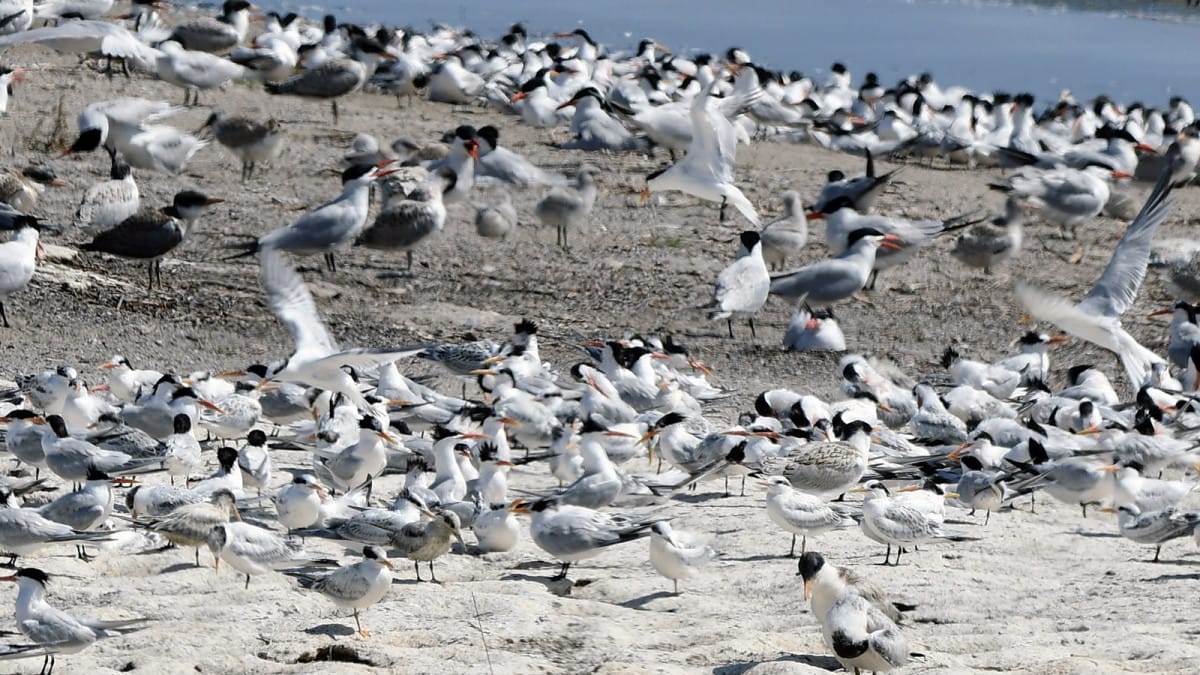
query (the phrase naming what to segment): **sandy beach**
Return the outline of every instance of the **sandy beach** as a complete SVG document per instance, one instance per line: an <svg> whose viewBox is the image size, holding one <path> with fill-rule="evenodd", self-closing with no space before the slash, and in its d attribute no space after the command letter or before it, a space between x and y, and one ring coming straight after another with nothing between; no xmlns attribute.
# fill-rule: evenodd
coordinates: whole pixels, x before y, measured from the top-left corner
<svg viewBox="0 0 1200 675"><path fill-rule="evenodd" d="M715 207L672 192L637 205L645 174L664 165L666 156L586 154L552 147L565 138L492 111L363 93L344 100L336 128L326 104L266 95L260 85L239 84L203 96L204 105L171 119L179 129L198 129L211 111L271 113L289 131L289 145L279 160L244 185L235 159L217 144L202 149L181 177L135 172L145 205L167 205L176 190L193 187L225 200L163 264L165 289L146 291L144 265L74 250L87 237L71 230L46 242L64 248L41 265L29 289L5 302L12 327L0 330L0 378L71 363L92 383L103 381L98 366L119 352L136 365L180 372L237 368L287 356L293 344L265 301L254 262L225 261L224 246L279 227L341 191L335 171L355 132L369 132L385 143L401 135L431 143L458 124L499 126L503 143L543 166L571 174L584 162L600 167L600 195L591 221L563 252L532 214L543 189L510 191L522 224L506 242L477 237L470 205L452 205L444 233L417 250L414 275L396 277L404 257L357 249L340 256L337 273L320 272L317 257L299 261L329 328L346 347L506 337L521 316L538 322L544 358L565 369L585 357L578 340L627 334L675 334L737 394L706 411L711 421L732 422L762 390L779 386L830 397L837 392L836 355L784 352L779 344L791 307L773 298L759 316L755 341L743 324L729 340L724 322L708 323L701 311L716 275L736 255L740 218L720 225ZM51 573L50 600L55 606L98 618L152 617L150 629L59 658L58 672L235 673L821 673L840 668L824 647L787 550L790 538L767 521L762 489L748 480L745 495L722 496L721 482L705 483L664 507L676 528L707 534L723 555L676 597L649 565L646 539L617 547L572 568L573 588L547 582L557 566L527 538L511 553L475 557L458 550L435 563L442 584L416 583L410 562L398 559L395 584L386 600L361 614L371 639L356 637L350 615L280 574L245 579L224 569L215 575L207 551L194 569L190 549L153 553L104 552L91 564L75 559L68 545L23 562ZM851 566L917 609L904 630L919 657L905 673L1195 673L1200 656L1193 596L1200 558L1190 538L1169 543L1159 564L1147 563L1153 552L1119 537L1114 518L1039 498L1035 514L1026 500L985 527L956 508L948 515L978 542L924 545L896 567L877 566L883 549L852 528L808 541L837 565ZM914 377L940 372L939 356L952 343L969 358L992 359L1013 351L1012 341L1027 329L1013 295L1013 281L1024 279L1072 297L1082 297L1104 266L1126 223L1106 217L1083 227L1078 241L1063 241L1051 225L1032 225L1022 255L986 277L949 257L952 236L919 253L911 263L881 275L878 289L835 307L850 350L889 358ZM34 214L66 227L85 187L108 175L108 158L102 152L58 158L76 130L75 115L89 102L127 96L181 101L182 91L156 79L81 75L75 57L26 47L5 52L2 62L30 69L0 125L7 166L48 162L70 185L44 193ZM785 188L812 199L831 168L859 174L863 161L810 146L757 142L738 149L738 183L764 215L778 212ZM1004 197L986 187L1000 173L909 165L880 202L880 211L916 218L947 217L979 209L999 214ZM1152 271L1124 325L1146 347L1162 352L1167 323L1146 317L1174 300ZM1057 387L1069 366L1092 362L1107 371L1123 396L1129 393L1113 355L1075 341L1051 354ZM1190 186L1176 193L1176 207L1157 239L1190 237L1200 191ZM556 485L542 465L515 469L509 484L521 491L546 492ZM332 540L309 538L308 549L350 561L357 552ZM817 222L798 265L827 255ZM14 628L8 618L15 591L0 587L0 629ZM275 467L305 466L307 454L280 450ZM3 672L36 673L40 659L2 663ZM374 488L390 500L402 478L389 475ZM400 365L409 374L441 373L420 361ZM1150 186L1122 186L1139 205ZM305 663L332 646L340 660ZM457 392L459 381L441 377L438 387ZM65 127L51 138L60 106ZM654 471L639 459L629 470ZM275 487L291 479L277 470Z"/></svg>

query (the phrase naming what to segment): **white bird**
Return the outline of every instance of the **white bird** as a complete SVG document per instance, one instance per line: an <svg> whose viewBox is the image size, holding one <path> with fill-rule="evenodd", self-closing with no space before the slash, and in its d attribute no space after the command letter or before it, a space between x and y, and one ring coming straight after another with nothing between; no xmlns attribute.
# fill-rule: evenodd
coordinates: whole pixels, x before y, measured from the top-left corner
<svg viewBox="0 0 1200 675"><path fill-rule="evenodd" d="M214 557L214 571L218 573L222 561L246 575L245 587L248 587L252 575L262 574L272 570L301 567L316 564L328 564L325 560L304 551L300 541L293 539L286 539L271 531L240 521L223 523L212 527L206 541L209 549Z"/></svg>
<svg viewBox="0 0 1200 675"><path fill-rule="evenodd" d="M567 239L568 230L580 227L591 212L596 200L597 190L593 176L599 170L589 165L585 165L576 176L574 185L554 188L535 205L535 213L543 225L556 227L557 233L557 244L564 248L568 248Z"/></svg>
<svg viewBox="0 0 1200 675"><path fill-rule="evenodd" d="M392 573L393 565L387 558L384 550L376 546L367 546L362 549L363 556L362 560L317 578L301 577L302 582L312 590L322 594L339 607L352 609L359 635L370 638L370 633L362 628L359 618L359 610L368 608L382 600L392 585Z"/></svg>
<svg viewBox="0 0 1200 675"><path fill-rule="evenodd" d="M1155 231L1169 213L1173 203L1167 197L1171 189L1165 173L1159 180L1140 212L1130 224L1117 245L1104 271L1084 300L1076 304L1024 282L1017 282L1016 296L1034 318L1056 325L1069 334L1116 353L1122 362L1130 385L1136 390L1143 382L1152 364L1165 360L1144 347L1121 326L1121 316L1133 305L1145 276Z"/></svg>
<svg viewBox="0 0 1200 675"><path fill-rule="evenodd" d="M272 309L289 330L295 344L295 351L285 362L270 373L269 379L304 384L344 395L361 410L368 411L370 407L353 377L346 370L347 365L364 371L423 351L424 346L409 348L358 348L339 351L336 344L318 315L314 300L303 280L282 253L272 248L266 248L259 254L262 278Z"/></svg>
<svg viewBox="0 0 1200 675"><path fill-rule="evenodd" d="M918 545L933 540L947 539L953 541L964 541L970 538L944 533L940 521L916 508L905 505L892 498L886 487L878 480L868 482L859 490L868 493L863 503L863 516L860 526L869 539L888 545L888 551L884 559L889 558L892 545L897 545L896 566L905 546Z"/></svg>
<svg viewBox="0 0 1200 675"><path fill-rule="evenodd" d="M230 81L245 77L245 69L240 65L218 56L206 52L185 49L179 42L169 40L159 45L160 54L156 60L157 72L160 79L185 89L184 105L199 105L199 91L225 86Z"/></svg>
<svg viewBox="0 0 1200 675"><path fill-rule="evenodd" d="M831 308L810 310L802 304L797 307L789 321L782 343L786 349L796 351L826 351L841 352L846 350L845 337L834 316Z"/></svg>
<svg viewBox="0 0 1200 675"><path fill-rule="evenodd" d="M148 521L147 526L151 531L159 533L175 545L195 548L195 565L199 567L199 547L207 545L210 534L215 527L228 522L231 515L240 520L235 496L229 489L219 489L212 492L207 501L196 502L181 505L161 517L153 518Z"/></svg>
<svg viewBox="0 0 1200 675"><path fill-rule="evenodd" d="M117 155L113 155L109 180L98 182L89 187L85 193L74 215L74 225L90 236L112 229L137 213L140 205L140 194L129 164Z"/></svg>
<svg viewBox="0 0 1200 675"><path fill-rule="evenodd" d="M701 537L689 532L673 529L667 521L659 521L652 524L650 530L650 561L657 573L673 581L673 592L678 595L678 580L694 578L701 569L718 556L717 552Z"/></svg>
<svg viewBox="0 0 1200 675"><path fill-rule="evenodd" d="M279 489L274 498L274 502L278 521L289 531L317 526L321 519L321 509L323 500L328 496L314 475L304 474L295 477L292 482Z"/></svg>
<svg viewBox="0 0 1200 675"><path fill-rule="evenodd" d="M1008 191L1034 205L1043 207L1042 212L1047 218L1060 224L1065 237L1074 238L1077 226L1090 220L1102 212L1111 195L1108 178L1129 177L1122 172L1114 172L1107 166L1100 164L1081 169L1063 168L1044 170L1029 168L1012 175L1007 186L998 186L1003 190Z"/></svg>
<svg viewBox="0 0 1200 675"><path fill-rule="evenodd" d="M606 547L631 541L647 536L647 530L660 519L654 513L635 517L603 512L578 506L562 505L554 497L546 497L529 504L519 499L509 507L516 513L532 513L531 536L537 546L562 562L562 567L552 580L564 580L572 563L599 555Z"/></svg>
<svg viewBox="0 0 1200 675"><path fill-rule="evenodd" d="M892 602L881 588L848 568L835 566L827 562L821 554L816 552L807 552L798 559L798 574L803 580L803 595L805 600L809 600L812 613L823 626L828 612L837 600L847 594L856 594L865 598L878 610L893 621L899 622L902 618L902 613L916 608L912 605Z"/></svg>
<svg viewBox="0 0 1200 675"><path fill-rule="evenodd" d="M733 183L737 133L729 118L735 116L761 94L761 89L748 95L733 96L723 99L718 110L709 105L720 79L714 79L693 100L690 107L690 117L692 125L692 140L685 157L671 166L648 175L642 195L643 202L653 191L678 190L706 201L721 202L723 221L725 204L730 203L753 225L760 226L758 214L751 203Z"/></svg>
<svg viewBox="0 0 1200 675"><path fill-rule="evenodd" d="M260 429L253 429L246 435L246 444L238 453L237 463L242 475L243 484L249 487L256 487L260 496L269 482L272 472L272 466L270 453L266 445L267 438L265 433Z"/></svg>
<svg viewBox="0 0 1200 675"><path fill-rule="evenodd" d="M509 508L507 503L485 506L483 512L477 516L471 528L477 540L478 547L481 553L506 552L515 548L520 539L521 529L515 515Z"/></svg>
<svg viewBox="0 0 1200 675"><path fill-rule="evenodd" d="M860 671L867 670L877 673L885 673L906 664L910 657L908 642L894 622L861 595L851 592L843 595L835 601L823 620L823 636L827 644L831 646L838 661L848 670Z"/></svg>
<svg viewBox="0 0 1200 675"><path fill-rule="evenodd" d="M536 185L560 185L566 182L562 175L541 169L524 157L506 147L499 146L499 131L495 126L489 125L479 128L477 134L480 141L478 151L479 158L476 168L477 177L487 177L509 184L524 188Z"/></svg>
<svg viewBox="0 0 1200 675"><path fill-rule="evenodd" d="M17 214L14 224L15 232L9 240L0 244L0 314L4 327L10 327L5 308L4 303L12 295L24 290L32 279L41 250L39 226L36 218Z"/></svg>
<svg viewBox="0 0 1200 675"><path fill-rule="evenodd" d="M194 435L191 418L185 413L179 413L173 417L173 433L165 439L162 460L163 466L171 477L172 485L176 476L181 476L185 479L193 473L202 469L204 465L201 455L201 448L199 442Z"/></svg>
<svg viewBox="0 0 1200 675"><path fill-rule="evenodd" d="M771 278L763 257L763 246L759 232L745 231L740 236L741 245L746 254L738 258L718 275L714 288L708 316L710 320L727 319L729 337L733 338L732 323L734 318L747 318L752 336L756 338L753 317L767 301L771 287Z"/></svg>
<svg viewBox="0 0 1200 675"><path fill-rule="evenodd" d="M13 565L18 557L33 555L49 545L63 543L74 544L78 546L88 542L103 540L107 537L105 532L80 532L65 524L50 520L35 509L17 507L11 491L7 488L0 488L0 550L10 555L9 565Z"/></svg>
<svg viewBox="0 0 1200 675"><path fill-rule="evenodd" d="M65 153L69 154L94 151L102 145L112 154L118 153L134 168L176 175L180 174L194 155L209 142L169 126L150 123L180 111L166 102L132 98L125 98L95 103L85 107L78 117L79 136Z"/></svg>
<svg viewBox="0 0 1200 675"><path fill-rule="evenodd" d="M27 30L32 12L26 11L23 15L0 29L0 33L10 32L0 37L0 50L17 45L40 44L61 53L73 55L99 53L109 59L108 71L111 75L111 59L120 59L124 65L131 62L140 69L153 70L159 51L142 42L138 37L122 26L112 22L93 20L72 20L53 27L44 27ZM18 32L12 32L15 26L23 26Z"/></svg>
<svg viewBox="0 0 1200 675"><path fill-rule="evenodd" d="M801 299L811 304L828 304L847 299L865 288L874 268L879 247L899 250L900 238L869 228L863 228L851 233L847 240L847 249L837 257L818 261L796 270L771 277L770 294L788 298Z"/></svg>
<svg viewBox="0 0 1200 675"><path fill-rule="evenodd" d="M853 526L855 522L850 516L850 509L827 501L821 498L793 488L785 476L767 476L766 512L769 518L775 525L792 534L790 557L796 556L794 550L796 535L802 535L802 556L805 552L807 536L820 534L837 529Z"/></svg>
<svg viewBox="0 0 1200 675"><path fill-rule="evenodd" d="M381 165L351 167L342 172L343 190L338 197L311 210L289 224L271 231L254 241L229 246L243 251L231 258L244 257L269 250L290 252L302 256L322 254L329 270L336 272L335 249L352 245L366 224L370 206L371 185L377 180L394 172Z"/></svg>
<svg viewBox="0 0 1200 675"><path fill-rule="evenodd" d="M74 616L49 604L44 597L50 576L38 568L21 568L10 576L0 577L0 581L14 582L18 585L15 619L18 630L31 641L48 649L43 666L43 672L52 672L55 664L55 653L69 654L78 653L99 640L121 636L143 629L149 620L144 618L110 621L104 621Z"/></svg>

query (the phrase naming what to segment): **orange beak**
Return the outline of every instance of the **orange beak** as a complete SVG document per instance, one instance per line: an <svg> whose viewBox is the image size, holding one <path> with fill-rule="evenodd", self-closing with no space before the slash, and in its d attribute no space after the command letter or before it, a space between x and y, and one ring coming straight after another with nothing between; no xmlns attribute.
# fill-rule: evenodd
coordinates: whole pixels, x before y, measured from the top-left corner
<svg viewBox="0 0 1200 675"><path fill-rule="evenodd" d="M808 211L805 215L806 220L811 221L824 219L826 215L822 212L818 211Z"/></svg>
<svg viewBox="0 0 1200 675"><path fill-rule="evenodd" d="M522 91L517 91L510 99L510 103L516 103L526 98L527 94Z"/></svg>

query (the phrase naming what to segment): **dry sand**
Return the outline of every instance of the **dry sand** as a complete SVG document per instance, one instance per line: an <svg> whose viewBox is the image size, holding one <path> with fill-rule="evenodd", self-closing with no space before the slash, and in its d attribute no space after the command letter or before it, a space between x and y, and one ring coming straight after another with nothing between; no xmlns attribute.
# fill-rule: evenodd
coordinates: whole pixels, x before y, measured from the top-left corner
<svg viewBox="0 0 1200 675"><path fill-rule="evenodd" d="M190 186L227 199L164 266L167 289L147 292L144 266L90 253L42 265L30 288L7 302L14 327L0 331L4 377L70 362L95 383L99 365L115 353L163 370L223 369L286 356L292 345L265 303L253 263L222 263L224 243L270 230L340 192L332 170L354 132L432 140L456 124L498 125L502 142L547 167L570 171L586 160L603 168L599 201L587 231L573 233L574 249L563 253L531 215L541 189L512 192L524 226L505 243L476 237L468 207L452 207L445 233L419 250L415 277L380 279L404 259L360 250L342 256L337 274L306 273L330 328L346 345L381 345L431 339L504 338L515 318L530 317L543 326L545 356L563 366L580 359L575 337L673 332L716 370L716 381L740 392L712 414L726 421L768 386L831 395L837 356L785 353L778 347L789 309L774 299L760 316L755 342L741 325L735 341L693 309L707 300L715 274L734 256L739 223L718 224L716 209L673 194L637 208L642 177L666 160L560 151L549 145L552 135L489 111L357 94L343 104L341 124L332 128L327 105L265 95L258 86L238 86L204 97L227 111L268 111L284 123L292 138L282 158L248 185L241 185L236 161L217 145L202 150L182 177L137 174L145 205L165 205L176 190ZM69 546L28 561L59 577L49 587L54 605L98 617L150 616L154 627L59 659L59 672L406 672L419 673L633 672L802 673L837 669L804 602L784 535L767 521L760 489L723 499L715 483L668 506L677 527L708 533L725 556L675 598L648 564L646 541L620 546L571 570L573 579L591 581L560 597L544 580L554 569L527 539L511 554L476 557L454 554L437 563L443 585L415 584L410 566L400 560L395 587L383 603L362 613L372 639L355 638L349 616L282 575L258 577L243 591L241 577L192 567L190 550L144 555L106 554L90 565L71 558ZM906 672L1195 672L1200 662L1193 594L1198 560L1189 539L1166 546L1164 564L1147 564L1148 551L1117 537L1111 517L1090 517L1046 499L1036 512L1000 513L989 527L964 527L982 541L923 547L897 568L874 566L882 550L851 529L809 543L836 564L853 566L918 609L904 632L922 654ZM1103 218L1085 228L1079 244L1057 240L1049 226L1032 226L1024 255L988 277L956 265L943 241L880 279L880 289L837 308L850 348L892 358L912 374L934 372L941 349L954 341L968 357L997 358L1023 330L1011 288L1018 277L1079 297L1100 272L1124 224ZM60 101L67 114L65 136L74 134L74 116L85 103L126 95L180 100L180 90L151 79L81 75L74 58L32 48L5 53L4 62L32 70L0 124L0 146L11 149L8 165L50 161L72 187L47 192L36 211L51 221L67 223L82 190L108 173L104 153L62 159L44 149ZM789 187L811 197L832 167L859 173L862 161L810 147L757 143L739 150L738 182L765 214L778 210L778 195ZM1003 199L985 187L992 174L908 167L880 209L915 217L947 216L979 208L998 211ZM1125 324L1147 347L1162 349L1166 327L1143 317L1172 300L1152 276ZM1075 343L1053 354L1056 372L1086 361L1120 372L1112 355ZM1159 237L1185 237L1200 193L1189 187ZM296 664L302 656L332 645L346 646L369 664ZM515 471L510 485L531 491L551 486L541 469ZM171 122L183 128L199 128L209 111L201 107ZM825 256L818 227L803 262ZM329 555L348 551L330 541L310 540L310 546ZM0 670L37 671L38 661L6 663ZM305 463L303 455L282 453L276 464ZM76 245L83 237L70 232L53 243Z"/></svg>

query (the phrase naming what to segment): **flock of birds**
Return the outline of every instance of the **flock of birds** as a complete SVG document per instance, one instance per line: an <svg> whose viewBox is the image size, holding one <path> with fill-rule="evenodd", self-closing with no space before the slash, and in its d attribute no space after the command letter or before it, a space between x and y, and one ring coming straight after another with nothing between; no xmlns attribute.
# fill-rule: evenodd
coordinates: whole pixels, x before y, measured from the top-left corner
<svg viewBox="0 0 1200 675"><path fill-rule="evenodd" d="M580 362L554 365L541 359L536 324L523 319L508 340L339 348L290 256L320 256L332 272L339 252L356 245L412 254L448 220L447 205L468 204L476 185L500 189L474 212L478 235L504 239L518 226L510 190L545 190L533 213L564 248L592 214L599 170L584 161L572 178L540 167L500 142L500 128L459 125L435 143L402 138L386 146L361 133L343 156L342 193L282 227L230 248L231 257L257 257L266 297L295 342L290 357L230 371L181 374L136 368L122 355L104 365L106 383L90 388L70 365L19 378L0 405L7 449L21 469L0 481L0 548L16 563L69 543L85 561L98 551L188 546L251 578L282 571L351 613L361 635L360 611L387 601L396 558L412 560L417 581L451 550L481 555L514 550L524 535L562 566L552 581L568 585L570 567L616 546L647 537L652 568L678 586L719 555L706 535L671 527L666 504L703 481L752 477L764 485L766 518L802 546L797 568L827 646L848 670L884 672L903 666L912 655L900 625L909 607L808 547L807 539L849 527L886 548L885 565L923 544L984 539L989 518L1043 492L1064 503L1115 511L1121 536L1156 549L1176 538L1200 538L1200 515L1179 505L1197 485L1200 365L1199 271L1188 248L1158 259L1178 291L1166 357L1146 348L1120 326L1150 266L1154 233L1171 211L1170 193L1193 180L1200 159L1199 126L1187 101L1176 96L1164 111L1097 98L1083 106L1068 93L1039 115L1032 96L942 88L926 73L886 87L871 73L856 87L848 68L836 63L824 81L765 69L741 49L684 58L647 39L632 54L610 55L582 29L534 41L519 24L495 43L455 29L390 30L271 14L256 35L246 0L225 0L219 16L164 17L157 2L134 1L129 15L110 22L111 0L0 0L0 50L30 43L119 63L125 73L149 73L184 90L184 104L125 97L86 105L67 155L107 150L111 177L83 193L72 226L92 238L80 249L148 261L148 285L162 284L161 263L221 199L186 189L160 210L143 208L134 173L177 175L213 139L241 160L242 181L253 180L286 146L287 132L276 119L215 110L195 134L164 122L234 80L261 80L267 93L330 101L335 124L346 96L363 89L502 110L535 127L570 130L559 148L579 153L670 153L671 164L646 176L642 199L671 190L734 209L755 228L740 233L738 257L716 278L709 318L752 321L772 294L796 305L783 342L792 350L847 351L830 306L874 287L878 272L910 262L917 251L956 231L952 257L987 273L1019 254L1030 207L1068 236L1112 206L1114 182L1147 177L1155 187L1120 239L1101 278L1078 304L1021 281L1015 295L1031 316L1117 354L1131 390L1123 399L1101 368L1073 365L1066 388L1052 391L1051 349L1069 338L1031 331L1016 340L1017 353L988 364L946 349L940 372L912 377L884 360L849 354L838 362L839 401L784 389L764 390L734 424L716 422L707 408L732 396L676 338L630 335L580 343ZM877 175L875 158L897 156L1013 170L992 186L1009 194L1004 216L915 221L871 213L898 170ZM760 141L809 142L867 158L864 176L834 172L808 209L794 190L783 194L784 214L766 225L735 181L736 147ZM43 657L47 673L57 657L148 626L153 618L96 622L50 605L51 576L27 565L0 579L17 583L16 622L27 643L6 645L0 658ZM13 234L0 248L0 317L8 327L3 301L27 287L37 267L41 231L60 229L34 214L42 190L62 183L50 166L32 166L0 175L0 226ZM462 388L458 397L400 371L412 358L437 363ZM790 270L814 220L823 220L830 257ZM343 564L305 550L310 537L335 539L361 552L361 560ZM972 532L946 529L948 505L986 514ZM27 71L0 68L0 110ZM380 494L375 484L390 473L404 476L398 494ZM283 451L302 452L306 460L281 467ZM373 192L383 204L370 221ZM528 483L510 490L509 474Z"/></svg>

